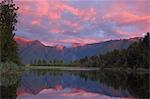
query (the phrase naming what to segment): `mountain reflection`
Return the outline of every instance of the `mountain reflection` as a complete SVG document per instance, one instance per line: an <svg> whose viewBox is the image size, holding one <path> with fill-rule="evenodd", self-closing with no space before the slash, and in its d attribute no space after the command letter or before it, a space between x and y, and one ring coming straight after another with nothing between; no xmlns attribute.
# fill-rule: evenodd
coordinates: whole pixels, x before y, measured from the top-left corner
<svg viewBox="0 0 150 99"><path fill-rule="evenodd" d="M139 74L141 75L135 74L130 74L118 72L115 72L95 71L51 71L52 72L45 71L27 71L22 75L21 79L20 86L17 90L17 95L19 96L26 93L31 94L37 94L44 89L52 89L57 91L61 91L67 89L69 89L74 92L75 91L80 92L81 90L84 91L98 94L115 97L148 97L148 89L143 87L149 86L148 85L148 82L147 82L143 80L147 80L143 77L147 77L148 79L148 75L144 74ZM140 77L140 79L138 78L137 80L137 77Z"/></svg>

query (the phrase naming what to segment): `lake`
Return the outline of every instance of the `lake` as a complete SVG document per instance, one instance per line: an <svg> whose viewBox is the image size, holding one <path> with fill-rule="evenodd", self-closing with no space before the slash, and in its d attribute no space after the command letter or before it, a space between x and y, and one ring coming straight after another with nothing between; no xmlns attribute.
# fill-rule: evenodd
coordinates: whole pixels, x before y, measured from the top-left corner
<svg viewBox="0 0 150 99"><path fill-rule="evenodd" d="M45 69L28 69L20 72L8 73L3 75L1 79L3 81L1 82L2 88L1 86L2 91L1 93L3 98L9 97L12 99L17 97L17 99L95 99L110 99L115 98L113 99L128 98L149 98L149 74L145 73L135 73L133 72L129 73L121 71L101 70L93 70L87 69L89 70L83 69L71 70L65 69L67 70Z"/></svg>

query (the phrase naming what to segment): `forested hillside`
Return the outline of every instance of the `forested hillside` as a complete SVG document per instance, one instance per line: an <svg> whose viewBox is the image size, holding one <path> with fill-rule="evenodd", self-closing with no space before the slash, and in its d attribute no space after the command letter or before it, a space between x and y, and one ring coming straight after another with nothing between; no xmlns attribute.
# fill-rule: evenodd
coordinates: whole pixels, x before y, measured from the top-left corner
<svg viewBox="0 0 150 99"><path fill-rule="evenodd" d="M142 39L139 40L139 41L132 44L126 49L122 50L115 50L111 52L109 52L103 55L87 57L83 58L78 61L77 62L83 65L94 66L103 67L101 68L110 67L114 67L112 68L118 67L122 67L139 68L149 68L149 53L150 55L149 50L150 50L149 45L149 31L146 36Z"/></svg>

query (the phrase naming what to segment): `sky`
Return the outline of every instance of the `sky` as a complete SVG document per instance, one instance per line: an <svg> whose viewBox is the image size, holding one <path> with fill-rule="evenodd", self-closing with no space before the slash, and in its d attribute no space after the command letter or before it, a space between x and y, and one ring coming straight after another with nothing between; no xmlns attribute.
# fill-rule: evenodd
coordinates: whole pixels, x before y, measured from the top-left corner
<svg viewBox="0 0 150 99"><path fill-rule="evenodd" d="M95 43L108 40L128 38L137 37L143 36L146 32L150 31L150 1L148 0L14 0L17 6L21 7L18 11L18 21L17 27L16 36L31 40L40 40L43 44L51 46L60 45L66 46L68 47L77 44L81 45Z"/></svg>

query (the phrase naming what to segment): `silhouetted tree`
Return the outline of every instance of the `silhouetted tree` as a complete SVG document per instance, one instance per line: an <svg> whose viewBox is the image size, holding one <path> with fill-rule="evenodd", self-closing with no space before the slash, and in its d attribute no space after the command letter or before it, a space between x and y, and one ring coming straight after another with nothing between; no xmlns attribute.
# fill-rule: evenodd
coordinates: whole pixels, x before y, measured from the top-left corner
<svg viewBox="0 0 150 99"><path fill-rule="evenodd" d="M42 61L42 65L47 65L47 61L43 59Z"/></svg>
<svg viewBox="0 0 150 99"><path fill-rule="evenodd" d="M41 59L38 59L37 64L38 65L42 65L42 63Z"/></svg>
<svg viewBox="0 0 150 99"><path fill-rule="evenodd" d="M144 37L143 42L144 48L145 46L148 51L150 48L150 36L149 32L146 33L148 34Z"/></svg>
<svg viewBox="0 0 150 99"><path fill-rule="evenodd" d="M0 43L1 49L0 47L1 51L1 62L11 61L15 63L20 64L21 62L20 58L19 57L17 44L15 40L13 39L15 35L14 31L16 30L15 25L16 27L17 19L17 11L19 8L20 7L16 7L16 6L13 2L13 0L3 0L0 4Z"/></svg>
<svg viewBox="0 0 150 99"><path fill-rule="evenodd" d="M33 63L33 65L37 65L38 64L36 58Z"/></svg>

